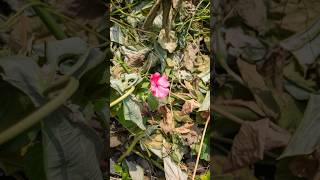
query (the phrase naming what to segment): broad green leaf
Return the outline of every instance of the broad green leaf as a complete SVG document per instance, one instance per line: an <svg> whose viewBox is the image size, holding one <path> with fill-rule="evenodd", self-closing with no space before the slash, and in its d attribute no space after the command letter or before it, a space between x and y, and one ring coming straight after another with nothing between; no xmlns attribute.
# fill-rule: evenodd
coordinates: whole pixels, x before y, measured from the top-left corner
<svg viewBox="0 0 320 180"><path fill-rule="evenodd" d="M42 132L44 155L44 165L47 177L48 180L54 180L58 179L67 180L83 180L87 179L96 180L102 180L102 174L99 163L99 158L102 154L103 145L99 138L93 130L79 122L75 123L75 119L68 119L69 115L59 110L44 120Z"/></svg>
<svg viewBox="0 0 320 180"><path fill-rule="evenodd" d="M124 116L125 120L134 122L140 129L145 130L146 130L146 128L143 122L143 118L142 117L140 108L138 103L134 101L130 98L129 97L123 100L123 108Z"/></svg>
<svg viewBox="0 0 320 180"><path fill-rule="evenodd" d="M158 99L151 94L149 94L148 98L147 96L147 101L149 106L151 110L151 111L155 111L158 107L159 106L159 102Z"/></svg>
<svg viewBox="0 0 320 180"><path fill-rule="evenodd" d="M320 125L319 120L320 122L320 95L311 95L306 109L304 113L304 116L298 128L295 132L288 145L283 153L280 158L282 158L290 156L302 155L311 154L320 144L319 145L320 139L320 130L319 132Z"/></svg>
<svg viewBox="0 0 320 180"><path fill-rule="evenodd" d="M141 132L142 130L133 122L129 120L126 120L124 115L124 111L123 104L120 109L117 113L117 117L118 117L117 119L120 124L127 129L130 133L135 134L137 134Z"/></svg>

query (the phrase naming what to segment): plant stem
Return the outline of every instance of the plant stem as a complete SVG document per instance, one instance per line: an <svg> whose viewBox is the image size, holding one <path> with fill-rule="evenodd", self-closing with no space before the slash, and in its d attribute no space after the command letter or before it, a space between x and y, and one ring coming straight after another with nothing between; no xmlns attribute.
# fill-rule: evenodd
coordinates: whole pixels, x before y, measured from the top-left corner
<svg viewBox="0 0 320 180"><path fill-rule="evenodd" d="M133 87L135 86L131 87L131 89L129 90L124 94L120 97L114 101L110 103L110 108L114 106L115 105L120 102L127 97L134 91L135 87Z"/></svg>
<svg viewBox="0 0 320 180"><path fill-rule="evenodd" d="M140 156L141 157L146 159L156 166L157 167L163 171L164 171L164 170L163 166L156 161L144 155L138 151L134 149L133 152Z"/></svg>
<svg viewBox="0 0 320 180"><path fill-rule="evenodd" d="M205 136L208 125L210 121L210 116L208 116L204 129L202 136L200 145L198 154L197 155L196 163L195 166L192 178L192 180L196 179L195 178L198 166L201 153L202 149Z"/></svg>
<svg viewBox="0 0 320 180"><path fill-rule="evenodd" d="M118 160L118 163L121 163L124 159L125 157L129 155L135 146L139 141L140 139L144 137L145 134L143 133L139 135L137 135L135 136L133 141L130 145L128 149L124 152Z"/></svg>
<svg viewBox="0 0 320 180"><path fill-rule="evenodd" d="M59 25L52 16L48 12L46 8L37 6L34 6L33 8L36 13L40 18L49 30L55 37L55 38L59 40L67 38L66 34L61 30ZM29 0L29 2L41 2L38 0Z"/></svg>
<svg viewBox="0 0 320 180"><path fill-rule="evenodd" d="M15 137L31 127L40 121L49 114L56 110L58 108L68 99L72 96L77 89L79 85L79 81L72 77L71 77L67 79L69 81L67 85L59 95L55 98L47 103L31 114L12 126L0 133L0 145L1 145Z"/></svg>

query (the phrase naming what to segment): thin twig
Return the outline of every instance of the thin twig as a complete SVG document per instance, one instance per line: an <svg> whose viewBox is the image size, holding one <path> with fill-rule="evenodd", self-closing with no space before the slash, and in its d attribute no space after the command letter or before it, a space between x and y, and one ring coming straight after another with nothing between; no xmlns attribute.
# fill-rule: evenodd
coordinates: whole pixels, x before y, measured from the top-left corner
<svg viewBox="0 0 320 180"><path fill-rule="evenodd" d="M198 166L201 153L202 149L205 136L208 125L210 120L210 116L209 115L206 121L206 122L202 136L200 145L198 154L197 155L196 163L195 166L192 178L192 180L196 179L195 178Z"/></svg>

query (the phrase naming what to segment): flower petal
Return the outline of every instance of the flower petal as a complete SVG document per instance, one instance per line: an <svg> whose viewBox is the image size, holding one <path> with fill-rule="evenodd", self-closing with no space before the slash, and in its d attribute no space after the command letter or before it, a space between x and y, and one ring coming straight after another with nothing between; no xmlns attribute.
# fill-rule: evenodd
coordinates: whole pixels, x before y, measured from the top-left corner
<svg viewBox="0 0 320 180"><path fill-rule="evenodd" d="M166 88L159 86L157 89L157 97L162 98L168 96L169 92L169 90L170 89Z"/></svg>
<svg viewBox="0 0 320 180"><path fill-rule="evenodd" d="M163 87L168 87L169 85L169 84L168 80L166 76L161 76L163 77L160 77L158 81L158 85L162 86Z"/></svg>

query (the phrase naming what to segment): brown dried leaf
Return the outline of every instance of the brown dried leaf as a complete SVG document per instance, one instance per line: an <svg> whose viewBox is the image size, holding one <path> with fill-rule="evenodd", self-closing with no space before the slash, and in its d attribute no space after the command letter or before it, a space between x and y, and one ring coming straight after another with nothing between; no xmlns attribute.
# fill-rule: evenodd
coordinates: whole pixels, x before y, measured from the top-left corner
<svg viewBox="0 0 320 180"><path fill-rule="evenodd" d="M123 46L123 47L120 48L121 52L121 53L125 55L125 62L129 65L127 66L134 67L141 67L145 64L144 63L146 56L145 56L149 49L142 49L138 51L135 51L127 48Z"/></svg>
<svg viewBox="0 0 320 180"><path fill-rule="evenodd" d="M186 141L187 145L191 145L199 142L201 137L201 133L202 133L201 129L196 126L198 125L192 124L192 127L191 124L189 123L187 123L182 126L178 128L175 129L175 131L180 131L180 137L182 138ZM186 132L188 133L185 133Z"/></svg>
<svg viewBox="0 0 320 180"><path fill-rule="evenodd" d="M174 129L174 131L180 133L181 134L185 134L190 132L192 127L193 127L194 124L192 122L188 122L183 125L179 127Z"/></svg>
<svg viewBox="0 0 320 180"><path fill-rule="evenodd" d="M267 14L267 10L263 0L242 0L236 2L235 6L234 6L237 12L244 20L247 25L252 27L260 32L266 30Z"/></svg>
<svg viewBox="0 0 320 180"><path fill-rule="evenodd" d="M254 96L256 102L259 106L265 113L268 117L271 117L276 120L279 115L280 108L275 99L273 93L267 86L265 83L264 78L258 73L256 69L256 65L248 63L241 59L238 59L237 62L241 75L243 79Z"/></svg>
<svg viewBox="0 0 320 180"><path fill-rule="evenodd" d="M187 47L184 53L183 63L186 69L192 72L194 69L194 64L193 64L195 61L197 57L197 53L198 53L200 49L199 48L199 44L200 43L196 42L191 43L191 42L187 44Z"/></svg>
<svg viewBox="0 0 320 180"><path fill-rule="evenodd" d="M183 106L180 114L183 115L185 115L191 113L195 108L199 108L200 106L200 105L196 100L192 99L190 100L185 101L184 105Z"/></svg>
<svg viewBox="0 0 320 180"><path fill-rule="evenodd" d="M169 53L173 53L177 46L177 39L175 35L175 32L173 31L172 30L169 34L169 38L166 38L166 36L165 29L162 29L159 34L158 38L158 42L161 46L164 49L168 50Z"/></svg>
<svg viewBox="0 0 320 180"><path fill-rule="evenodd" d="M159 112L162 114L163 118L160 123L160 126L165 133L167 133L172 132L172 131L175 127L173 119L173 114L169 109L167 106L162 106L159 108Z"/></svg>
<svg viewBox="0 0 320 180"><path fill-rule="evenodd" d="M277 14L275 13L280 13L284 15L282 18L275 22L282 25L280 26L284 29L291 30L289 31L299 32L303 31L308 27L314 23L319 17L320 1L316 0L305 0L301 1L291 0L282 0L278 1L270 1L270 13Z"/></svg>
<svg viewBox="0 0 320 180"><path fill-rule="evenodd" d="M288 143L290 138L290 134L273 123L268 119L263 119L258 121L252 122L245 122L241 127L239 132L234 139L233 145L232 147L231 154L229 154L228 160L224 167L224 171L229 171L237 169L254 163L258 161L263 159L264 151L279 147L286 146Z"/></svg>

